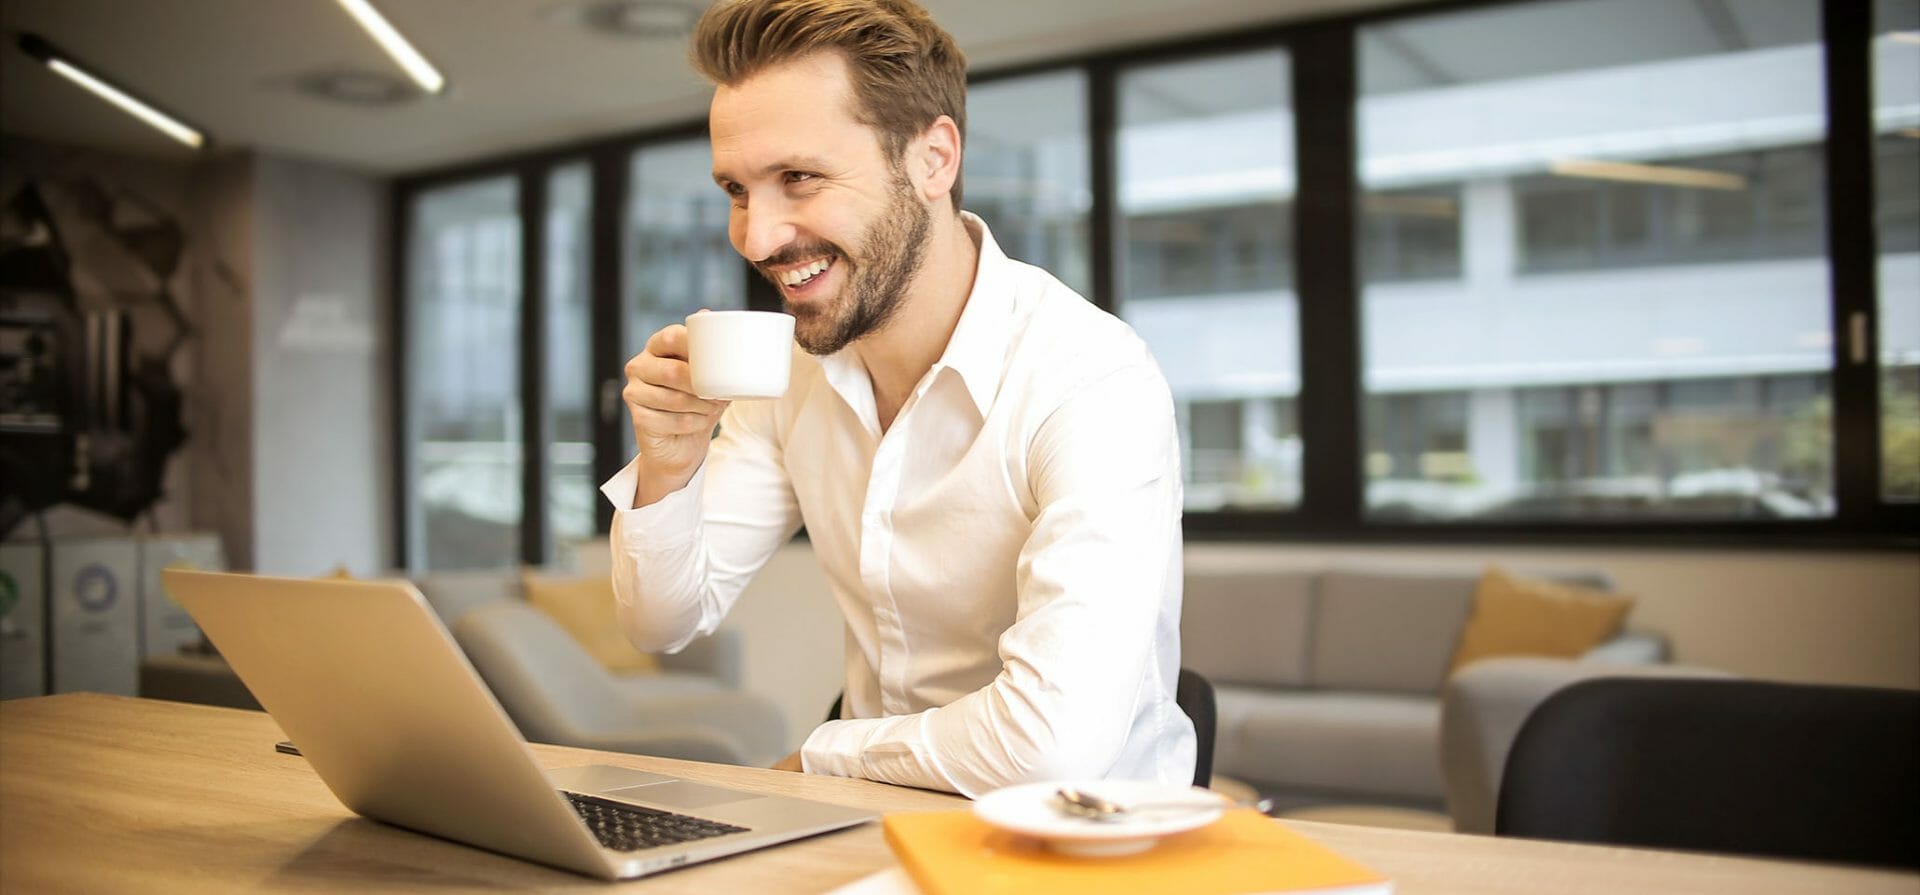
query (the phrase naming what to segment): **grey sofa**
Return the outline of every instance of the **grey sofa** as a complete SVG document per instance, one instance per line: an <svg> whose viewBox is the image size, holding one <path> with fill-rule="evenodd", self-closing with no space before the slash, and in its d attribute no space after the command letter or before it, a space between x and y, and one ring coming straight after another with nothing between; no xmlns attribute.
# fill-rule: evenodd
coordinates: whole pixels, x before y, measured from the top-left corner
<svg viewBox="0 0 1920 895"><path fill-rule="evenodd" d="M521 598L518 571L433 573L414 582L522 734L530 741L735 764L766 765L786 754L784 716L771 700L741 689L745 649L738 631L726 627L672 655L659 655L657 674L612 675L545 614ZM141 669L141 696L251 709L260 707L223 660L214 654L186 653L149 659Z"/></svg>
<svg viewBox="0 0 1920 895"><path fill-rule="evenodd" d="M726 627L674 654L658 654L659 672L618 676L607 671L550 617L524 600L518 571L439 573L417 581L422 594L435 609L510 718L530 741L742 765L769 765L786 754L784 715L770 699L741 689L744 647L738 632Z"/></svg>
<svg viewBox="0 0 1920 895"><path fill-rule="evenodd" d="M1479 572L1439 570L1430 573L1333 570L1193 573L1187 575L1182 628L1183 664L1208 677L1215 685L1218 720L1214 773L1244 781L1285 809L1327 804L1370 804L1443 811L1446 791L1440 754L1441 696L1457 641L1468 617ZM1594 650L1589 657L1628 665L1665 661L1666 641L1651 632L1628 631ZM1532 573L1536 576L1605 588L1604 575Z"/></svg>

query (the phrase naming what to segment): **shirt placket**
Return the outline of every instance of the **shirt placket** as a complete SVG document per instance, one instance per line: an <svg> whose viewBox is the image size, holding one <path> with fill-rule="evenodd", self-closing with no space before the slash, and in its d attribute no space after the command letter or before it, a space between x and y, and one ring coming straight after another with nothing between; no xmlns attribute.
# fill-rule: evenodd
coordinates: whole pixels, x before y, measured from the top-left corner
<svg viewBox="0 0 1920 895"><path fill-rule="evenodd" d="M911 416L940 370L936 365L915 388L876 447L861 519L861 576L872 599L880 652L877 674L883 711L891 716L916 712L906 688L911 658L901 619L900 601L892 587L891 575L897 537L893 519L910 439Z"/></svg>
<svg viewBox="0 0 1920 895"><path fill-rule="evenodd" d="M899 606L891 587L891 568L895 534L893 527L893 506L899 490L904 444L898 419L887 436L881 439L875 452L861 517L861 578L870 597L879 643L879 667L875 669L883 711L888 715L908 713L906 696L901 685L906 678L907 649L901 624Z"/></svg>

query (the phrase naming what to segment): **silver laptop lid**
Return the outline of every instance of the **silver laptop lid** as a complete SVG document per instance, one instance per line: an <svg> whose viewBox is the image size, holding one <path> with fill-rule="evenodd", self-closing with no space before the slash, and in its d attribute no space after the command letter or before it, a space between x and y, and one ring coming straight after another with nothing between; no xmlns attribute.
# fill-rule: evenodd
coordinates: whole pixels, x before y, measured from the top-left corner
<svg viewBox="0 0 1920 895"><path fill-rule="evenodd" d="M169 593L184 607L341 802L358 814L454 840L607 879L632 872L608 856L554 787L511 722L418 591L406 582L292 579L168 569L162 572Z"/></svg>

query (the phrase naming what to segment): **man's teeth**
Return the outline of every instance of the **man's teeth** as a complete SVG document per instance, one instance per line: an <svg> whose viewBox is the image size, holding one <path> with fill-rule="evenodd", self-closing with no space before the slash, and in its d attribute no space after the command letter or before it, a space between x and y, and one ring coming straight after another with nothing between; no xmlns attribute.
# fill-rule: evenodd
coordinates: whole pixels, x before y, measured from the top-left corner
<svg viewBox="0 0 1920 895"><path fill-rule="evenodd" d="M820 260L809 265L784 272L781 277L783 284L790 286L800 285L810 280L828 268L831 262L827 260Z"/></svg>

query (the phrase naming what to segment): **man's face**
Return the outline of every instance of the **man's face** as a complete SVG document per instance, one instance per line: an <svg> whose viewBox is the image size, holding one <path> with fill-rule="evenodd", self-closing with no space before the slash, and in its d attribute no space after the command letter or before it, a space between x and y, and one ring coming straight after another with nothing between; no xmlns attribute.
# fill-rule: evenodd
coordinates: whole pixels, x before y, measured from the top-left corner
<svg viewBox="0 0 1920 895"><path fill-rule="evenodd" d="M729 234L733 247L779 288L786 311L795 317L795 339L815 355L830 354L884 326L902 302L921 263L928 238L930 213L901 160L889 158L876 132L853 118L854 101L845 60L836 53L821 53L773 67L740 84L718 88L710 112L714 178L732 200Z"/></svg>

